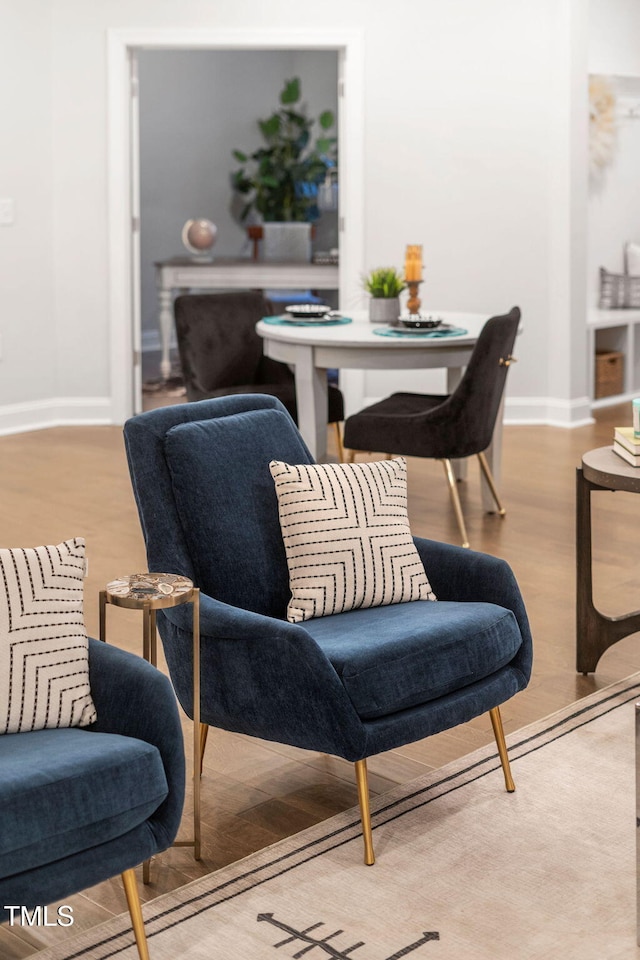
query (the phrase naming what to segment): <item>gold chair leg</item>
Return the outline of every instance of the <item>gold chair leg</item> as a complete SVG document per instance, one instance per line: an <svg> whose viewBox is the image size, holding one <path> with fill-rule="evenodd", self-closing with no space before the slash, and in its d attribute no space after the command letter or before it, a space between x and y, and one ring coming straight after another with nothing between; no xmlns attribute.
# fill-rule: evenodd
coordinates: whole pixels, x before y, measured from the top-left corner
<svg viewBox="0 0 640 960"><path fill-rule="evenodd" d="M482 452L477 455L482 472L488 485L500 516L504 516L506 511L500 500L492 473L490 469L484 452Z"/></svg>
<svg viewBox="0 0 640 960"><path fill-rule="evenodd" d="M450 459L443 459L442 461L450 492L451 498L460 532L462 540L462 546L469 549L469 542L465 523L460 501L455 477Z"/></svg>
<svg viewBox="0 0 640 960"><path fill-rule="evenodd" d="M209 728L208 724L200 723L200 776L202 776L203 770L203 764Z"/></svg>
<svg viewBox="0 0 640 960"><path fill-rule="evenodd" d="M344 457L344 449L342 441L341 424L336 420L333 425L335 430L338 455L339 462L341 463L345 462Z"/></svg>
<svg viewBox="0 0 640 960"><path fill-rule="evenodd" d="M346 463L347 462L351 463L355 462L355 453L356 453L355 449L349 449L349 450Z"/></svg>
<svg viewBox="0 0 640 960"><path fill-rule="evenodd" d="M512 777L500 710L498 706L490 710L490 717L504 775L506 790L511 793L515 791L515 784Z"/></svg>
<svg viewBox="0 0 640 960"><path fill-rule="evenodd" d="M375 862L372 834L369 800L368 777L366 759L355 762L355 769L362 826L364 846L364 863L372 866Z"/></svg>
<svg viewBox="0 0 640 960"><path fill-rule="evenodd" d="M139 956L140 960L149 960L149 955L140 901L136 881L134 869L128 869L121 874L122 878Z"/></svg>

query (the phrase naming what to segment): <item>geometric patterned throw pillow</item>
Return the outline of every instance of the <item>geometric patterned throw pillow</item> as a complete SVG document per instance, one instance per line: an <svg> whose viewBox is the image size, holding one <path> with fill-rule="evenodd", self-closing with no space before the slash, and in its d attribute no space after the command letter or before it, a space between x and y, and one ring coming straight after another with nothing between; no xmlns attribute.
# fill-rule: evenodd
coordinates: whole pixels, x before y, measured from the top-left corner
<svg viewBox="0 0 640 960"><path fill-rule="evenodd" d="M85 541L79 537L53 546L43 546L31 549L0 549L0 735L59 727L86 726L97 718L89 687L88 644L83 615L83 583L85 568Z"/></svg>
<svg viewBox="0 0 640 960"><path fill-rule="evenodd" d="M436 600L410 532L407 511L406 460L399 457L392 460L355 464L290 465L280 461L271 461L270 468L277 493L280 521L289 571L291 596L287 609L287 620L296 622L362 608L420 600Z"/></svg>

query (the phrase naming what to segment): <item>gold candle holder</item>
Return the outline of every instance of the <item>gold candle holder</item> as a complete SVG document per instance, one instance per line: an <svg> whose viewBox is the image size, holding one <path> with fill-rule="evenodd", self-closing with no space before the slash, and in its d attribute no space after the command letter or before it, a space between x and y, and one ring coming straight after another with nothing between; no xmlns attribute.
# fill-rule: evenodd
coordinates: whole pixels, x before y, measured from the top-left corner
<svg viewBox="0 0 640 960"><path fill-rule="evenodd" d="M418 295L418 290L419 284L423 281L419 280L408 280L407 285L409 289L409 295L407 305L410 315L417 315L420 311L421 301Z"/></svg>

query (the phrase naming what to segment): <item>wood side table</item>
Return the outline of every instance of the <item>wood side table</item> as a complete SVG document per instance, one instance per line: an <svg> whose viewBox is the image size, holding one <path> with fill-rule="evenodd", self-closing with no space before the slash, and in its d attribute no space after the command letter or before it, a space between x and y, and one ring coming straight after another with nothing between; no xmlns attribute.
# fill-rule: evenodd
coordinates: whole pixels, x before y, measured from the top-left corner
<svg viewBox="0 0 640 960"><path fill-rule="evenodd" d="M640 469L628 464L614 452L611 446L594 449L583 455L581 468L577 468L576 507L576 636L577 670L585 674L595 671L599 659L606 650L621 639L640 630L640 611L612 617L606 616L595 607L593 600L592 541L591 514L591 491L625 491L640 494Z"/></svg>
<svg viewBox="0 0 640 960"><path fill-rule="evenodd" d="M190 579L175 574L153 573L134 574L111 581L99 595L99 635L101 641L106 641L106 604L143 611L143 657L155 666L157 658L157 641L156 618L157 610L169 608L186 603L193 603L193 772L193 805L194 839L187 841L175 841L174 846L193 846L195 860L201 859L200 770L201 744L202 731L200 717L200 592ZM145 861L143 868L143 881L149 883L149 862Z"/></svg>

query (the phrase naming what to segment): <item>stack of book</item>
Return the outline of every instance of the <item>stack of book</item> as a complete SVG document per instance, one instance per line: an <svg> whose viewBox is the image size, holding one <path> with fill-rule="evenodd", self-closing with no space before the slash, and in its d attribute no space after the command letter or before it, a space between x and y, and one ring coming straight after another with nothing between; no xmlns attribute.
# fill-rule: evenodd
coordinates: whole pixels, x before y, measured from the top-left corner
<svg viewBox="0 0 640 960"><path fill-rule="evenodd" d="M615 427L614 434L613 451L634 467L640 467L640 438L635 438L633 427Z"/></svg>

